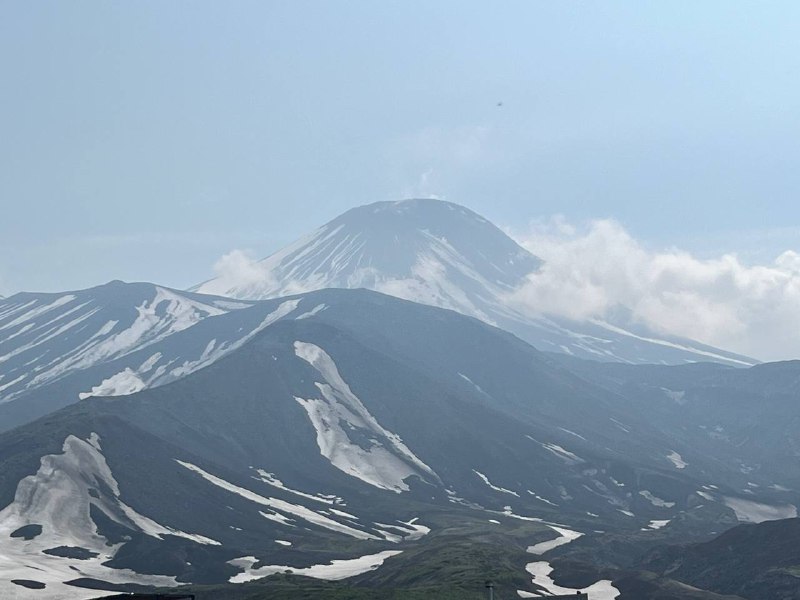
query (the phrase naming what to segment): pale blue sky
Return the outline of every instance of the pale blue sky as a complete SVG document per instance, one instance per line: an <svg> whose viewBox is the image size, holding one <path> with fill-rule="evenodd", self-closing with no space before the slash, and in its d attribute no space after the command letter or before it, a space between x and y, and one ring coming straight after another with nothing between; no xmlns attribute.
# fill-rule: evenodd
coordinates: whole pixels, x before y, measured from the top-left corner
<svg viewBox="0 0 800 600"><path fill-rule="evenodd" d="M676 245L703 255L735 250L758 261L800 245L800 35L800 3L719 1L535 2L394 1L286 2L31 2L0 0L0 202L0 293L86 287L112 279L149 280L183 288L206 278L218 256L236 247L264 255L354 205L431 193L473 208L500 225L523 230L530 219L561 213L574 223L597 217L615 217L636 237L653 248Z"/></svg>

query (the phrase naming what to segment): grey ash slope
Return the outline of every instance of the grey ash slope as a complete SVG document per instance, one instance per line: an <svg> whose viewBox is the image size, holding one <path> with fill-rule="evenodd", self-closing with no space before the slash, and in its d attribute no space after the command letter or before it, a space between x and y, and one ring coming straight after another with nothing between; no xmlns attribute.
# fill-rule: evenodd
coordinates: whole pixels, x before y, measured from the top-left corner
<svg viewBox="0 0 800 600"><path fill-rule="evenodd" d="M207 323L233 317L267 325L225 356L171 383L123 397L91 398L0 436L0 535L1 570L6 579L46 580L50 592L77 578L162 585L183 581L221 581L270 573L258 565L303 566L403 549L441 514L479 513L485 521L539 517L586 533L603 528L637 531L656 519L675 519L672 532L706 531L735 521L733 512L720 503L714 511L702 510L696 492L704 482L736 480L740 475L703 456L692 457L692 464L679 470L668 457L673 448L670 434L650 424L646 406L632 412L630 402L573 374L516 337L472 318L362 290L327 290L247 307L172 335L163 344L197 333ZM44 531L27 541L18 530L40 524ZM53 557L52 552L91 553L89 559ZM543 524L534 543L554 536ZM718 493L735 493L724 482Z"/></svg>
<svg viewBox="0 0 800 600"><path fill-rule="evenodd" d="M511 331L543 351L563 352L586 358L634 363L654 363L675 364L704 360L740 365L755 364L754 360L690 341L656 334L635 323L621 309L615 322L589 321L580 322L533 312L514 303L509 297L542 262L484 218L461 206L444 201L419 199L396 202L379 202L350 210L301 239L260 262L261 275L241 282L234 274L208 281L196 287L196 291L248 299L271 298L325 288L367 288L413 301L454 310Z"/></svg>

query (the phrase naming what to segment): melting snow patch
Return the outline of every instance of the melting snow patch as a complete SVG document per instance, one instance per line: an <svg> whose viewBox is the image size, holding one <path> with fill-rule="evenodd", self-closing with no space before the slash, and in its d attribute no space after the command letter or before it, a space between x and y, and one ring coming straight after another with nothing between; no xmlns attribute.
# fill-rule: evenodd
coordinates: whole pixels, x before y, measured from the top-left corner
<svg viewBox="0 0 800 600"><path fill-rule="evenodd" d="M413 541L421 538L428 534L431 530L429 527L417 523L418 519L416 517L406 522L400 521L398 522L413 530L404 538L409 541Z"/></svg>
<svg viewBox="0 0 800 600"><path fill-rule="evenodd" d="M279 479L273 474L261 469L256 470L259 476L257 479L272 486L304 498L331 505L344 503L342 499L335 495L321 494L314 495L299 491L288 487Z"/></svg>
<svg viewBox="0 0 800 600"><path fill-rule="evenodd" d="M473 469L473 471L487 486L496 491L508 494L518 497L520 496L517 492L504 488L492 484L486 475L478 471Z"/></svg>
<svg viewBox="0 0 800 600"><path fill-rule="evenodd" d="M680 454L672 450L666 457L677 469L684 469L689 464L683 460Z"/></svg>
<svg viewBox="0 0 800 600"><path fill-rule="evenodd" d="M639 496L640 495L646 499L652 504L657 507L670 508L674 507L676 503L666 501L654 495L650 492L646 490L641 490L643 491L639 491Z"/></svg>
<svg viewBox="0 0 800 600"><path fill-rule="evenodd" d="M137 372L144 373L150 371L160 360L162 357L162 352L156 352L143 362L139 368Z"/></svg>
<svg viewBox="0 0 800 600"><path fill-rule="evenodd" d="M242 568L244 572L230 578L230 583L241 583L268 576L272 574L290 571L294 574L320 579L331 580L340 580L364 573L377 568L388 558L400 554L402 551L383 551L378 553L351 559L332 560L331 563L299 568L283 565L271 565L254 568L254 565L261 561L252 556L244 557L228 561L231 565Z"/></svg>
<svg viewBox="0 0 800 600"><path fill-rule="evenodd" d="M540 496L531 490L526 490L528 494L532 495L532 496L538 500L550 505L556 507L559 505L545 498Z"/></svg>
<svg viewBox="0 0 800 600"><path fill-rule="evenodd" d="M582 459L573 453L556 444L540 442L531 436L529 435L525 435L528 439L540 445L544 448L552 453L559 458L570 464L575 464L584 462Z"/></svg>
<svg viewBox="0 0 800 600"><path fill-rule="evenodd" d="M488 395L483 389L472 381L469 377L464 374L458 371L458 375L463 379L473 386L477 391L484 395Z"/></svg>
<svg viewBox="0 0 800 600"><path fill-rule="evenodd" d="M294 311L299 303L299 299L284 301L273 311L267 315L257 327L238 340L232 343L224 343L217 345L215 340L211 340L200 357L196 360L190 361L185 361L182 365L171 370L170 375L174 378L185 376L209 365L243 345L257 334Z"/></svg>
<svg viewBox="0 0 800 600"><path fill-rule="evenodd" d="M533 576L533 583L543 588L552 595L565 595L576 594L579 590L588 595L591 600L613 600L619 596L620 592L612 585L610 580L601 580L582 590L566 588L556 585L550 575L553 569L548 562L542 561L528 564L525 569ZM518 594L522 597L534 597L529 595Z"/></svg>
<svg viewBox="0 0 800 600"><path fill-rule="evenodd" d="M644 530L656 530L660 529L664 527L672 520L667 519L665 520L651 520L648 525Z"/></svg>
<svg viewBox="0 0 800 600"><path fill-rule="evenodd" d="M383 428L371 414L342 378L332 358L320 347L310 343L295 341L294 346L296 355L309 364L320 374L325 383L315 383L322 397L307 399L295 397L295 399L306 411L310 420L316 431L316 439L321 454L340 470L378 488L401 492L409 489L404 479L415 474L424 479L428 476L438 480L438 476L404 444L398 435ZM365 449L351 439L347 430L352 430L368 434L372 440L369 448Z"/></svg>
<svg viewBox="0 0 800 600"><path fill-rule="evenodd" d="M533 554L540 555L560 546L567 544L582 536L583 533L560 527L553 525L547 525L560 535L552 540L541 542L527 548L527 552Z"/></svg>
<svg viewBox="0 0 800 600"><path fill-rule="evenodd" d="M328 307L323 303L316 306L311 310L303 313L295 318L296 320L300 320L312 317Z"/></svg>
<svg viewBox="0 0 800 600"><path fill-rule="evenodd" d="M98 592L68 586L63 584L81 575L114 583L138 583L146 585L169 586L178 585L173 577L138 574L130 570L109 568L103 564L113 559L122 544L111 544L99 534L89 511L93 507L121 526L141 530L144 534L159 538L164 534L187 538L202 544L219 544L209 538L166 527L139 513L121 501L119 487L100 449L100 439L94 432L86 441L71 435L64 440L63 453L43 456L37 474L26 477L19 482L13 502L0 512L0 598L27 598L27 592L8 582L13 579L26 579L46 583L46 590L31 597L52 599L61 598L78 599L96 597ZM44 555L44 550L60 546L80 548L94 554L90 558L82 559ZM42 526L42 532L32 539L10 538L10 534L18 528L34 523ZM98 486L105 490L98 494Z"/></svg>
<svg viewBox="0 0 800 600"><path fill-rule="evenodd" d="M276 511L265 512L263 511L259 511L260 515L267 519L289 527L296 527L292 519L290 519L281 513Z"/></svg>
<svg viewBox="0 0 800 600"><path fill-rule="evenodd" d="M733 509L736 515L737 519L741 522L753 523L797 517L797 510L795 506L790 504L782 505L769 505L739 498L725 496L723 499L724 504Z"/></svg>
<svg viewBox="0 0 800 600"><path fill-rule="evenodd" d="M562 427L559 427L559 429L567 433L585 441L587 441L585 437L573 431L566 429Z"/></svg>
<svg viewBox="0 0 800 600"><path fill-rule="evenodd" d="M630 428L619 421L613 418L609 418L614 424L625 432L630 434Z"/></svg>
<svg viewBox="0 0 800 600"><path fill-rule="evenodd" d="M146 386L143 380L129 368L125 368L124 370L107 379L103 380L101 384L93 387L90 392L79 393L79 399L83 400L89 397L96 396L122 396L131 394L143 390Z"/></svg>
<svg viewBox="0 0 800 600"><path fill-rule="evenodd" d="M544 443L543 446L545 448L566 462L571 463L579 463L584 461L573 453L569 451L558 445L549 443Z"/></svg>
<svg viewBox="0 0 800 600"><path fill-rule="evenodd" d="M281 512L290 514L320 527L348 535L360 539L376 539L375 536L340 523L303 506L294 504L275 498L262 496L245 488L233 484L213 475L190 463L175 459L184 467L198 474L206 480L219 487L253 502ZM273 520L278 520L277 513L273 513L269 516L263 512L262 515Z"/></svg>

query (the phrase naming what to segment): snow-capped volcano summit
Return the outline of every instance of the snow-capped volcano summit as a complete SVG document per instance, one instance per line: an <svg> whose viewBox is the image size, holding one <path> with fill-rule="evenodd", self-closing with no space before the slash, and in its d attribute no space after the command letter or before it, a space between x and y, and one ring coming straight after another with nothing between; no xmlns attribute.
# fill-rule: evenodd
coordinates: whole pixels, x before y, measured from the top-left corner
<svg viewBox="0 0 800 600"><path fill-rule="evenodd" d="M468 209L448 202L426 199L416 199L396 202L380 202L351 209L310 234L258 263L262 275L261 279L242 281L234 274L225 275L198 286L197 291L240 298L261 299L327 288L367 288L410 300L454 310L492 322L492 311L488 305L496 306L498 297L517 288L525 276L537 268L542 262L517 244L491 223Z"/></svg>
<svg viewBox="0 0 800 600"><path fill-rule="evenodd" d="M272 298L326 288L365 288L421 303L454 310L511 331L542 350L560 352L586 358L635 363L660 363L671 364L708 360L740 365L753 365L756 361L684 339L666 338L631 322L576 321L535 312L525 312L508 300L528 275L536 271L543 262L519 245L492 223L467 208L448 202L430 199L413 199L395 202L380 202L351 209L313 232L252 266L245 277L232 270L197 286L193 291L250 300Z"/></svg>

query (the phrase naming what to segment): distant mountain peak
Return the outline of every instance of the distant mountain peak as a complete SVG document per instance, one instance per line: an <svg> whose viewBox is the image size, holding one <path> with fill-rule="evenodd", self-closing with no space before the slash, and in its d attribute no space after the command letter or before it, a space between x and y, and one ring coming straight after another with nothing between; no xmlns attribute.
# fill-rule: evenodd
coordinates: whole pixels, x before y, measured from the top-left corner
<svg viewBox="0 0 800 600"><path fill-rule="evenodd" d="M467 208L445 201L429 199L411 199L395 202L379 202L351 209L305 237L256 264L263 277L242 282L235 273L224 273L218 278L197 286L197 291L250 299L263 299L326 288L368 288L403 298L454 310L489 321L485 308L486 301L519 286L526 275L539 267L541 261L516 243L492 223Z"/></svg>
<svg viewBox="0 0 800 600"><path fill-rule="evenodd" d="M506 329L543 350L608 361L671 364L713 360L742 366L758 362L687 340L662 336L625 317L624 307L613 321L576 321L523 309L511 301L512 295L543 263L484 217L463 206L438 199L413 199L384 201L352 208L309 234L264 259L243 268L222 269L218 277L192 288L199 292L249 300L275 298L327 288L366 288L404 299L456 311Z"/></svg>

